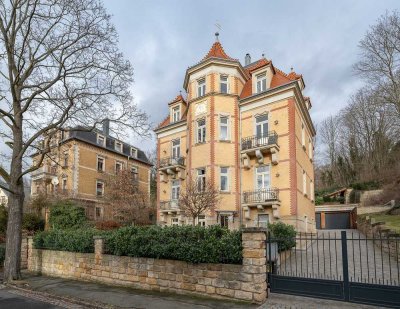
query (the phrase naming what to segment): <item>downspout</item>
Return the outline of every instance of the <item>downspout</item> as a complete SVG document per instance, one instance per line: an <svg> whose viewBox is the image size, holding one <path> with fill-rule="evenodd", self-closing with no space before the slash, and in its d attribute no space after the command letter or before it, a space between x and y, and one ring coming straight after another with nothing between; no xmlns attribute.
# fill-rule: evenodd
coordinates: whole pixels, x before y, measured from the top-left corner
<svg viewBox="0 0 400 309"><path fill-rule="evenodd" d="M240 228L242 227L243 223L243 218L242 199L242 168L241 151L240 152L241 146L242 127L241 125L242 117L239 103L239 99L238 101L239 117L239 128L238 145L239 149L237 149L239 156L238 154L239 162L239 212L240 212L239 216L240 224Z"/></svg>

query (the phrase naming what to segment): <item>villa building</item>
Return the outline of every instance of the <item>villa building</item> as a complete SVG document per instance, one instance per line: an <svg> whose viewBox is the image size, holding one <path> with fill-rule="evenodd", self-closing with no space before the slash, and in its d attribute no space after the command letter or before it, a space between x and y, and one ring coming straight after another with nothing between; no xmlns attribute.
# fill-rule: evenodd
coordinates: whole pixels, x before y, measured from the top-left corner
<svg viewBox="0 0 400 309"><path fill-rule="evenodd" d="M107 193L107 177L118 174L118 171L127 169L132 172L139 192L148 196L150 192L150 169L152 165L148 160L144 152L114 137L109 134L109 124L106 120L102 130L86 131L81 128L66 129L57 133L56 137L51 140L51 151L45 158L40 168L31 173L31 194L33 198L41 193L51 197L66 198L76 200L86 209L86 214L90 220L113 220L107 203L104 198ZM32 157L34 166L39 158L40 154L36 154Z"/></svg>
<svg viewBox="0 0 400 309"><path fill-rule="evenodd" d="M218 206L198 218L196 223L203 225L219 224L234 229L243 226L262 226L279 220L292 225L299 231L315 231L313 144L313 139L316 133L310 115L311 103L309 98L303 95L305 84L302 76L292 71L287 74L275 67L272 62L264 57L252 63L249 53L246 56L244 65L226 54L217 36L216 41L207 54L200 62L188 68L185 75L183 86L187 94L186 98L180 94L168 104L169 114L155 130L158 143L158 200L157 219L160 225L172 225L191 224L191 219L186 217L179 207L179 191L184 189L185 183L191 176L200 179L206 177L220 189L221 198Z"/></svg>

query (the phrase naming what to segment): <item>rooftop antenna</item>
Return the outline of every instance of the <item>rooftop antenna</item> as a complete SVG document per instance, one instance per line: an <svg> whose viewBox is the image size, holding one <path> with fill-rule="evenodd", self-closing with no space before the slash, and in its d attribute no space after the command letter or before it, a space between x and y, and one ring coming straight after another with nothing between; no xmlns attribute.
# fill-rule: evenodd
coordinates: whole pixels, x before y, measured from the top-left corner
<svg viewBox="0 0 400 309"><path fill-rule="evenodd" d="M215 26L217 29L216 33L215 34L216 40L218 43L219 39L219 31L223 30L222 29L222 27L218 22L218 20L215 24Z"/></svg>

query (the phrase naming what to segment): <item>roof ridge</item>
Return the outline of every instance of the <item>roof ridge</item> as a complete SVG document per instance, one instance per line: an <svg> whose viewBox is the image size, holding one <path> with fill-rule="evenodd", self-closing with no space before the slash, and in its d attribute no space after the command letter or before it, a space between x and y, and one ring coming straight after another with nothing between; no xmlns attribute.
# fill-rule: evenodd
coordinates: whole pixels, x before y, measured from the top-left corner
<svg viewBox="0 0 400 309"><path fill-rule="evenodd" d="M238 59L231 58L231 57L227 55L222 45L219 41L215 41L217 42L214 42L206 56L201 60L203 61L210 58L219 58L233 60L238 61Z"/></svg>

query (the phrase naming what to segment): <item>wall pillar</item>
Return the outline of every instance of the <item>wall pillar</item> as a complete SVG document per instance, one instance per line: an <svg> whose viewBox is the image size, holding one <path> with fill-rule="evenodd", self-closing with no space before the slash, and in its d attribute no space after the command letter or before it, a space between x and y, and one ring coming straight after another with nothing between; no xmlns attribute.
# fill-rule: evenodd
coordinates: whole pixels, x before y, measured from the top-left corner
<svg viewBox="0 0 400 309"><path fill-rule="evenodd" d="M246 285L246 290L252 292L253 296L252 302L257 303L263 303L267 297L267 274L266 251L266 236L267 228L250 227L252 228L245 228L242 230L243 262L243 272L244 272L252 276L252 283L247 287Z"/></svg>
<svg viewBox="0 0 400 309"><path fill-rule="evenodd" d="M33 265L32 267L33 262L32 259L33 241L33 236L27 236L27 255L27 266L28 270L32 270Z"/></svg>
<svg viewBox="0 0 400 309"><path fill-rule="evenodd" d="M94 244L95 262L96 264L100 264L103 256L104 250L104 237L100 236L94 236Z"/></svg>

